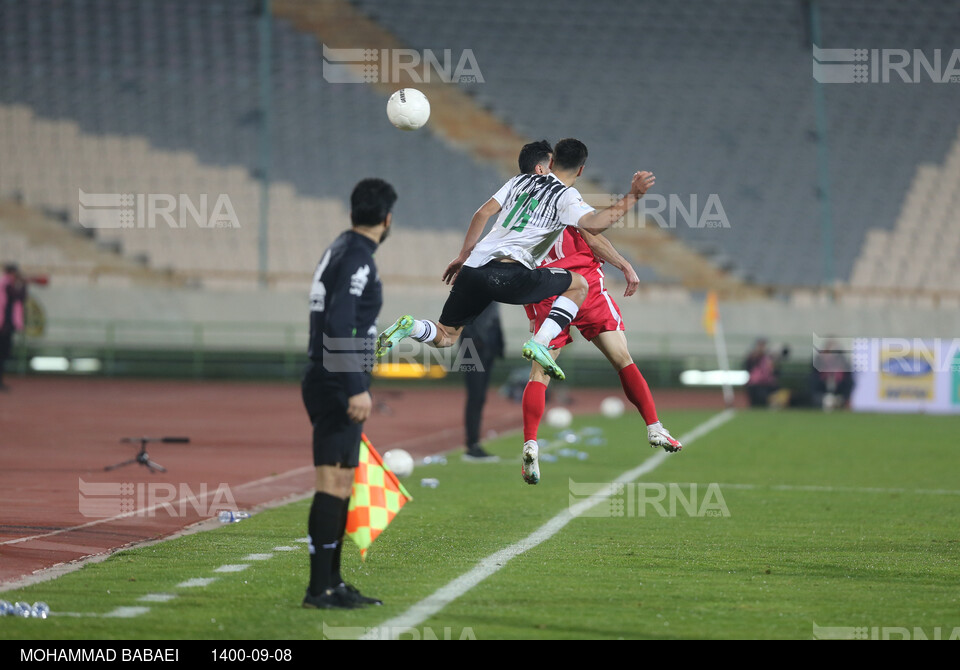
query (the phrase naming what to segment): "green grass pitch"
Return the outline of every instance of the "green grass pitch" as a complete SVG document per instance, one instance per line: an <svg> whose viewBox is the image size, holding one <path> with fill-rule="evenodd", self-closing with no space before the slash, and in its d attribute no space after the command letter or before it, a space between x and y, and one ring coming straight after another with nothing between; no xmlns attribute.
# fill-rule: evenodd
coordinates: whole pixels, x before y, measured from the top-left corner
<svg viewBox="0 0 960 670"><path fill-rule="evenodd" d="M506 563L497 572L407 633L406 637L503 638L812 638L813 626L922 628L929 636L939 626L945 638L960 622L960 460L956 451L960 417L897 416L743 411L639 479L640 483L698 484L700 498L714 482L729 515L660 514L655 505L625 507L622 516L576 518L550 539ZM542 483L532 487L521 482L518 435L491 442L487 448L504 458L500 464L463 463L452 453L447 465L419 466L406 483L414 498L372 547L364 564L352 543L345 548L344 575L365 592L383 598L386 606L353 611L307 611L299 608L307 578L306 530L307 500L262 512L243 522L120 553L54 580L0 595L5 600L47 601L54 611L86 616L54 616L47 620L0 618L4 639L314 639L354 635L398 615L475 566L482 559L526 537L570 505L570 483L608 482L656 453L645 444L645 430L634 414L615 420L579 417L572 428L603 426L606 445L572 445L589 457L541 461ZM713 416L710 412L671 412L663 420L678 437ZM149 611L127 618L102 616L123 607L150 607ZM207 586L177 586L190 578L215 578ZM141 602L146 594L173 594L168 602ZM420 477L437 477L439 488L420 488ZM242 572L214 572L219 566L249 564ZM243 560L249 554L272 554L267 560ZM294 551L273 551L276 546L294 546Z"/></svg>

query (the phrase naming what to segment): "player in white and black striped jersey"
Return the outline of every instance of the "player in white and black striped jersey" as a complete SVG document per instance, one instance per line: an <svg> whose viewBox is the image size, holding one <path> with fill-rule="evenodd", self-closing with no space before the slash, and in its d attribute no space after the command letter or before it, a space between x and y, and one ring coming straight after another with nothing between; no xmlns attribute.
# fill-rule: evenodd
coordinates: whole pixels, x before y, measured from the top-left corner
<svg viewBox="0 0 960 670"><path fill-rule="evenodd" d="M592 233L599 233L617 222L654 184L655 178L651 172L638 172L633 175L629 193L608 209L596 210L585 202L573 184L582 174L587 156L587 147L577 139L563 139L555 146L549 175L520 174L512 178L473 215L460 255L448 265L442 277L452 288L438 321L418 320L407 314L400 318L378 337L377 357L381 357L397 342L408 336L439 348L454 345L464 325L471 323L491 302L521 305L535 303L550 297L558 296L541 328L522 348L524 358L537 362L552 378L563 379L564 374L549 352L548 345L576 316L579 307L587 296L588 284L581 275L561 268L537 268L566 226L578 226ZM486 223L495 214L497 219L491 231L481 239Z"/></svg>

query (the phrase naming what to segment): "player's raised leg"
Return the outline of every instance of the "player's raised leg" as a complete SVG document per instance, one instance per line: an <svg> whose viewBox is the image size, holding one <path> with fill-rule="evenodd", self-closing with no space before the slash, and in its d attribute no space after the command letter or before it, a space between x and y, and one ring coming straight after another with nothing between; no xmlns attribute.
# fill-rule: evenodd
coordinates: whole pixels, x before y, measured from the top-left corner
<svg viewBox="0 0 960 670"><path fill-rule="evenodd" d="M535 335L524 344L522 351L523 357L540 365L546 374L553 378L563 380L565 376L561 368L556 363L549 349L549 343L568 327L576 316L580 306L586 298L589 288L585 277L572 271L570 288L556 298L547 317Z"/></svg>
<svg viewBox="0 0 960 670"><path fill-rule="evenodd" d="M376 354L378 358L383 356L389 349L402 340L409 337L418 341L432 343L437 335L438 328L435 322L427 320L419 320L410 315L403 315L378 336Z"/></svg>
<svg viewBox="0 0 960 670"><path fill-rule="evenodd" d="M625 395L638 410L647 425L649 442L652 447L663 447L666 452L679 452L683 445L664 428L658 418L654 401L648 385L629 353L624 333L620 330L612 330L600 333L592 340L618 372Z"/></svg>

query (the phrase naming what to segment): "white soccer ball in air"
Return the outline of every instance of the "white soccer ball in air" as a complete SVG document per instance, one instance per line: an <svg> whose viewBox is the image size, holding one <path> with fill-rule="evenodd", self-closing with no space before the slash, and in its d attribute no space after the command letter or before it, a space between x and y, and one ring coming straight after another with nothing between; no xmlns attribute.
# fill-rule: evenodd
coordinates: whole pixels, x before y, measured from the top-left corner
<svg viewBox="0 0 960 670"><path fill-rule="evenodd" d="M385 465L400 478L403 478L411 475L414 468L414 461L412 456L406 451L402 449L393 449L383 453L383 460Z"/></svg>
<svg viewBox="0 0 960 670"><path fill-rule="evenodd" d="M392 94L388 100L387 107L387 115L391 123L396 127L402 130L417 130L426 124L430 115L430 104L426 96L417 89L403 88Z"/></svg>
<svg viewBox="0 0 960 670"><path fill-rule="evenodd" d="M601 412L605 418L614 419L620 417L624 412L625 406L622 400L617 397L611 396L603 399L601 403Z"/></svg>
<svg viewBox="0 0 960 670"><path fill-rule="evenodd" d="M571 425L573 417L571 411L563 407L550 408L546 415L546 422L551 428L558 429L566 429Z"/></svg>

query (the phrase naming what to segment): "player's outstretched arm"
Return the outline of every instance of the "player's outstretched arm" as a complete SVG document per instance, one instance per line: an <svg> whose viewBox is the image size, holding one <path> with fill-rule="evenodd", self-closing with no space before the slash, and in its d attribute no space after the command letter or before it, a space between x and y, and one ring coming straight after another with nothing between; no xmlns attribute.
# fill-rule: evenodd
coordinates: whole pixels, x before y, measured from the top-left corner
<svg viewBox="0 0 960 670"><path fill-rule="evenodd" d="M602 235L596 235L581 229L580 233L595 256L617 267L624 275L627 282L627 288L623 297L633 296L639 286L639 278L634 269L626 259L615 249L610 241Z"/></svg>
<svg viewBox="0 0 960 670"><path fill-rule="evenodd" d="M598 234L618 221L636 204L655 183L655 177L652 173L645 171L634 173L631 183L630 192L609 208L592 212L581 217L577 226L592 233Z"/></svg>
<svg viewBox="0 0 960 670"><path fill-rule="evenodd" d="M465 262L480 239L490 217L499 213L501 209L500 203L495 198L491 198L478 209L473 216L465 238L464 244L458 257L449 263L442 276L442 280L447 284L453 283Z"/></svg>

